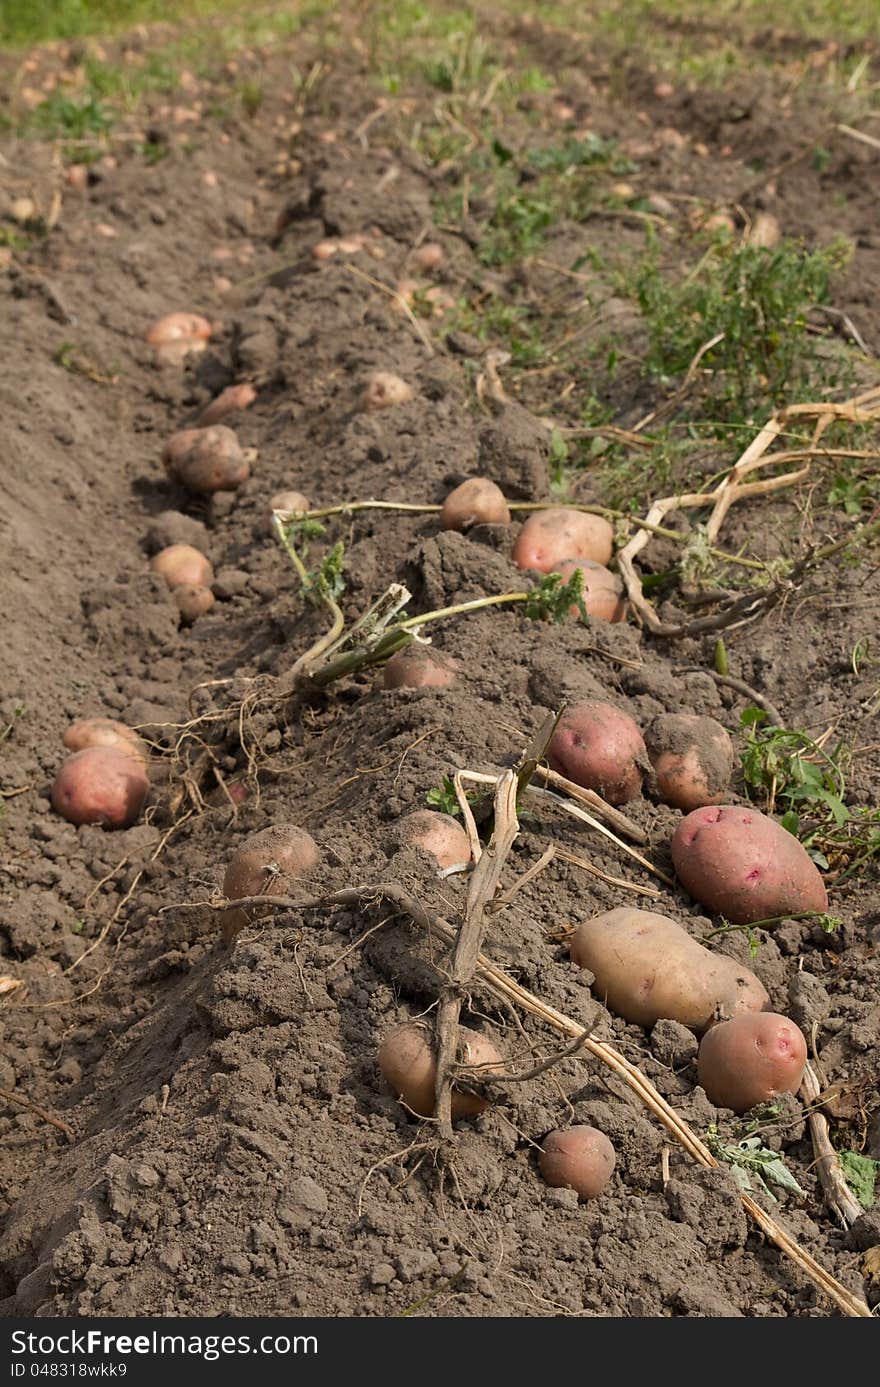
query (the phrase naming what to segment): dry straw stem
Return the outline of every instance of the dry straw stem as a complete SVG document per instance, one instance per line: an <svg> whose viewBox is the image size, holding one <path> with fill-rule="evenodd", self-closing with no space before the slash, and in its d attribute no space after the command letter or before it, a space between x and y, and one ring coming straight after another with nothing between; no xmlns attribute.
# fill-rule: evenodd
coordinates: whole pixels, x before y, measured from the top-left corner
<svg viewBox="0 0 880 1387"><path fill-rule="evenodd" d="M864 1211L846 1182L837 1154L830 1140L828 1123L824 1115L815 1107L822 1091L816 1074L808 1061L800 1090L807 1108L807 1117L815 1158L815 1166L828 1205L844 1228L848 1228Z"/></svg>

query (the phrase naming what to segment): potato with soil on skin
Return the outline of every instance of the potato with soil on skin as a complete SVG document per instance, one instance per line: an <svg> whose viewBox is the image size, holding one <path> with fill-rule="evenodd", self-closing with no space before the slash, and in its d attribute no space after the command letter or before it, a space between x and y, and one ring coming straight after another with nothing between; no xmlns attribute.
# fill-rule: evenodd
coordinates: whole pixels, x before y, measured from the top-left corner
<svg viewBox="0 0 880 1387"><path fill-rule="evenodd" d="M151 570L164 578L171 589L186 586L208 587L214 580L213 568L210 562L201 552L189 545L178 544L169 546L158 553L150 561Z"/></svg>
<svg viewBox="0 0 880 1387"><path fill-rule="evenodd" d="M286 490L274 494L270 499L267 512L267 529L269 533L275 535L274 512L279 511L293 513L305 513L311 508L307 497L303 493L293 490Z"/></svg>
<svg viewBox="0 0 880 1387"><path fill-rule="evenodd" d="M420 847L434 857L441 870L469 863L471 859L470 843L463 827L450 815L428 810L418 810L399 820L396 826L396 833L402 843Z"/></svg>
<svg viewBox="0 0 880 1387"><path fill-rule="evenodd" d="M671 841L672 861L681 884L696 901L735 924L745 925L782 916L807 912L826 913L829 904L826 889L818 870L799 841L776 821L753 809L733 806L711 806L695 810L682 820Z"/></svg>
<svg viewBox="0 0 880 1387"><path fill-rule="evenodd" d="M454 682L459 667L456 661L416 642L412 642L394 655L386 662L383 672L383 686L386 690L426 688L445 688Z"/></svg>
<svg viewBox="0 0 880 1387"><path fill-rule="evenodd" d="M568 559L561 562L556 569L564 583L568 582L574 572L579 569L583 576L583 600L587 615L612 624L624 621L626 614L626 603L623 585L619 577L603 565L588 559ZM580 617L580 609L573 603L569 610L572 617Z"/></svg>
<svg viewBox="0 0 880 1387"><path fill-rule="evenodd" d="M728 788L734 765L734 750L732 742L725 728L712 717L686 714L665 714L654 719L645 733L646 747L653 769L657 797L663 802L686 812L719 802Z"/></svg>
<svg viewBox="0 0 880 1387"><path fill-rule="evenodd" d="M437 242L425 242L411 253L411 261L421 270L429 272L438 268L442 265L445 259L445 253L443 247Z"/></svg>
<svg viewBox="0 0 880 1387"><path fill-rule="evenodd" d="M585 701L566 708L548 748L550 766L575 783L599 794L611 805L622 805L637 797L641 793L642 765L646 764L645 745L637 725L629 715L609 703L598 701Z"/></svg>
<svg viewBox="0 0 880 1387"><path fill-rule="evenodd" d="M742 1113L783 1093L796 1093L801 1084L807 1060L806 1042L800 1029L788 1018L771 1012L740 1015L712 1026L702 1038L697 1057L698 1081L713 1104Z"/></svg>
<svg viewBox="0 0 880 1387"><path fill-rule="evenodd" d="M133 757L145 768L148 763L148 753L146 745L138 734L132 729L116 720L103 717L92 717L74 722L64 733L63 744L70 752L78 752L94 746L104 746L113 747Z"/></svg>
<svg viewBox="0 0 880 1387"><path fill-rule="evenodd" d="M415 1022L398 1025L384 1039L379 1049L377 1059L381 1073L399 1101L420 1117L431 1117L435 1110L436 1059L431 1028L422 1023ZM464 1026L459 1026L458 1062L465 1065L485 1067L485 1073L503 1073L502 1055L489 1038ZM452 1087L452 1119L478 1115L489 1106L488 1098Z"/></svg>
<svg viewBox="0 0 880 1387"><path fill-rule="evenodd" d="M171 436L163 451L163 461L169 475L192 493L207 495L220 491L234 491L246 481L250 474L250 466L233 430L221 424L208 427L180 430Z"/></svg>
<svg viewBox="0 0 880 1387"><path fill-rule="evenodd" d="M200 315L189 312L174 312L161 318L151 326L146 335L147 342L153 348L157 363L164 365L181 365L187 356L204 351L213 330L210 321Z"/></svg>
<svg viewBox="0 0 880 1387"><path fill-rule="evenodd" d="M500 488L488 478L474 477L464 481L446 496L441 512L441 525L444 530L464 531L475 525L484 524L506 525L510 523L511 515L505 498Z"/></svg>
<svg viewBox="0 0 880 1387"><path fill-rule="evenodd" d="M215 604L215 598L211 589L206 586L190 584L185 584L174 587L174 597L183 625L189 626L212 609Z"/></svg>
<svg viewBox="0 0 880 1387"><path fill-rule="evenodd" d="M74 754L63 764L54 781L51 793L52 806L67 820L76 825L95 824L114 829L129 828L140 814L149 789L149 782L144 765L133 755L117 746L92 745Z"/></svg>
<svg viewBox="0 0 880 1387"><path fill-rule="evenodd" d="M376 372L370 378L361 398L361 408L368 412L372 412L406 403L414 398L414 389L401 378L393 373L383 372Z"/></svg>
<svg viewBox="0 0 880 1387"><path fill-rule="evenodd" d="M223 882L223 895L232 901L258 895L285 896L294 881L314 868L319 860L319 852L316 843L306 831L293 825L277 824L252 834L236 850L228 863ZM254 917L254 907L246 910L233 908L221 913L221 929L224 942L229 946L237 933Z"/></svg>
<svg viewBox="0 0 880 1387"><path fill-rule="evenodd" d="M256 398L257 394L255 387L249 383L240 383L228 386L206 406L199 417L198 427L203 428L220 423L225 418L232 413L248 408Z"/></svg>
<svg viewBox="0 0 880 1387"><path fill-rule="evenodd" d="M546 1183L552 1187L574 1189L582 1202L599 1196L607 1185L614 1171L616 1157L613 1145L605 1134L592 1126L580 1125L551 1131L541 1144L538 1162L541 1173Z"/></svg>
<svg viewBox="0 0 880 1387"><path fill-rule="evenodd" d="M606 566L612 557L614 532L606 518L571 508L553 507L533 513L525 522L515 542L512 554L513 562L522 569L546 573L558 571L560 564L568 559L589 559Z"/></svg>
<svg viewBox="0 0 880 1387"><path fill-rule="evenodd" d="M601 914L580 925L570 941L571 961L595 974L594 995L623 1019L648 1028L661 1019L674 1020L698 1032L707 1028L719 1013L729 1018L742 1012L761 1011L769 1005L769 996L759 979L748 969L726 956L715 954L693 939L680 923L662 914L622 907Z"/></svg>

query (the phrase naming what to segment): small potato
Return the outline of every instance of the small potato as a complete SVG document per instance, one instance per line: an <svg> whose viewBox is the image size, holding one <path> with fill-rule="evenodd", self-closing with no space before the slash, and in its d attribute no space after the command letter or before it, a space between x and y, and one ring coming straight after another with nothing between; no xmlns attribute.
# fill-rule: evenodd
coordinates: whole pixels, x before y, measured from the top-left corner
<svg viewBox="0 0 880 1387"><path fill-rule="evenodd" d="M174 599L180 613L183 625L191 625L200 617L204 615L213 608L216 599L210 587L190 584L175 586L174 591Z"/></svg>
<svg viewBox="0 0 880 1387"><path fill-rule="evenodd" d="M145 339L153 349L157 363L164 365L181 365L188 355L203 352L212 333L212 324L201 315L187 312L176 312L164 316L151 326Z"/></svg>
<svg viewBox="0 0 880 1387"><path fill-rule="evenodd" d="M534 513L527 519L515 541L512 555L514 563L520 568L545 573L557 571L561 562L567 559L590 559L605 566L610 561L613 551L613 528L605 518L569 508L549 508Z"/></svg>
<svg viewBox="0 0 880 1387"><path fill-rule="evenodd" d="M478 524L491 524L506 525L510 523L511 515L505 498L499 487L487 478L478 477L465 480L446 497L441 512L441 525L444 530L462 531Z"/></svg>
<svg viewBox="0 0 880 1387"><path fill-rule="evenodd" d="M604 565L588 559L568 559L559 563L556 570L566 583L577 568L583 573L583 600L588 616L612 623L623 621L627 612L622 581ZM573 604L569 613L574 617L580 616L579 608Z"/></svg>
<svg viewBox="0 0 880 1387"><path fill-rule="evenodd" d="M711 952L691 937L681 924L664 915L623 907L606 912L581 924L571 938L570 953L572 961L595 974L594 995L615 1013L647 1029L661 1019L673 1019L698 1032L707 1028L719 1013L729 1017L747 1011L760 1011L769 1004L768 994L753 972L725 956Z"/></svg>
<svg viewBox="0 0 880 1387"><path fill-rule="evenodd" d="M470 843L463 827L450 815L427 810L418 810L398 821L397 830L402 842L418 846L433 856L441 870L468 863L471 859Z"/></svg>
<svg viewBox="0 0 880 1387"><path fill-rule="evenodd" d="M378 372L371 375L361 399L361 409L371 412L403 404L415 398L413 388L397 375L385 372Z"/></svg>
<svg viewBox="0 0 880 1387"><path fill-rule="evenodd" d="M145 744L135 731L118 721L110 718L95 717L76 721L68 728L63 737L63 745L72 752L78 752L91 747L102 746L113 747L133 757L145 768L148 763L148 752Z"/></svg>
<svg viewBox="0 0 880 1387"><path fill-rule="evenodd" d="M435 1108L436 1061L431 1030L422 1023L405 1023L394 1028L384 1039L377 1055L380 1071L397 1098L420 1117L432 1117ZM460 1026L458 1059L461 1064L484 1067L486 1072L497 1073L503 1070L502 1056L493 1043L483 1034ZM488 1099L479 1095L452 1088L452 1115L454 1119L478 1115L488 1107Z"/></svg>
<svg viewBox="0 0 880 1387"><path fill-rule="evenodd" d="M115 829L131 827L141 812L149 787L146 770L136 757L116 746L92 745L74 754L63 764L54 781L51 793L52 806L68 821L77 825L96 824Z"/></svg>
<svg viewBox="0 0 880 1387"><path fill-rule="evenodd" d="M539 1168L546 1183L552 1187L574 1188L582 1202L597 1197L606 1187L613 1173L616 1159L613 1145L604 1133L590 1126L574 1126L553 1131L544 1139L538 1159Z"/></svg>
<svg viewBox="0 0 880 1387"><path fill-rule="evenodd" d="M267 528L270 534L275 534L274 511L293 512L307 512L311 507L308 499L302 492L291 490L276 493L270 498L267 514Z"/></svg>
<svg viewBox="0 0 880 1387"><path fill-rule="evenodd" d="M735 924L743 925L806 911L827 912L828 904L827 891L818 870L798 840L774 820L753 809L730 806L718 806L696 809L684 818L672 838L671 853L676 872L684 888L696 901Z"/></svg>
<svg viewBox="0 0 880 1387"><path fill-rule="evenodd" d="M438 268L444 263L445 257L444 248L437 242L425 242L413 252L411 257L412 263L421 270L429 272Z"/></svg>
<svg viewBox="0 0 880 1387"><path fill-rule="evenodd" d="M685 714L668 714L656 717L647 730L645 738L649 758L652 763L657 796L663 802L686 812L719 802L728 788L734 765L734 748L728 733L714 718Z"/></svg>
<svg viewBox="0 0 880 1387"><path fill-rule="evenodd" d="M217 424L231 414L249 407L257 397L256 389L249 383L229 385L213 400L205 408L199 417L198 426L202 428Z"/></svg>
<svg viewBox="0 0 880 1387"><path fill-rule="evenodd" d="M587 701L571 705L565 712L548 747L548 758L552 767L578 785L597 792L611 805L621 805L637 797L641 792L642 767L646 759L645 745L637 725L629 715L610 704L598 701Z"/></svg>
<svg viewBox="0 0 880 1387"><path fill-rule="evenodd" d="M806 1042L800 1029L788 1018L771 1012L743 1014L712 1026L703 1037L698 1052L698 1081L713 1104L742 1113L783 1093L795 1093L801 1085L807 1060Z"/></svg>
<svg viewBox="0 0 880 1387"><path fill-rule="evenodd" d="M413 642L399 651L386 662L383 672L383 685L386 690L405 688L445 688L454 682L458 668L457 662L429 648Z"/></svg>
<svg viewBox="0 0 880 1387"><path fill-rule="evenodd" d="M208 587L214 580L213 567L208 559L194 547L183 544L174 544L159 551L150 561L150 569L164 578L171 589L183 586Z"/></svg>
<svg viewBox="0 0 880 1387"><path fill-rule="evenodd" d="M318 846L306 831L293 825L277 824L251 835L236 850L228 863L223 884L223 894L230 901L258 895L285 896L294 880L315 868L319 858ZM247 910L231 909L222 913L222 938L228 946L235 936L254 916L254 907Z"/></svg>
<svg viewBox="0 0 880 1387"><path fill-rule="evenodd" d="M224 425L215 425L208 428L189 429L178 431L168 441L163 452L163 460L169 475L191 492L197 494L210 494L220 491L234 491L250 476L250 467L233 430Z"/></svg>

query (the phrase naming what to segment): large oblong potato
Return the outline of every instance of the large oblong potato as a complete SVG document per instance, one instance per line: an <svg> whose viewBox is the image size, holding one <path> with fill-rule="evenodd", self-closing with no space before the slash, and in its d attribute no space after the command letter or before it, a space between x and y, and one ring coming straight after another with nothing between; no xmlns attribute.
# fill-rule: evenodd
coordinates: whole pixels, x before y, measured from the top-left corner
<svg viewBox="0 0 880 1387"><path fill-rule="evenodd" d="M665 915L623 907L599 915L580 925L569 944L572 961L595 974L594 994L613 1011L629 1021L648 1028L661 1019L674 1019L696 1031L705 1030L720 1014L728 1018L746 1011L761 1011L769 1005L769 995L755 974L730 958L712 952L690 937L682 925Z"/></svg>
<svg viewBox="0 0 880 1387"><path fill-rule="evenodd" d="M606 565L612 557L614 534L612 526L604 517L566 507L551 507L534 513L525 522L515 542L512 555L514 563L520 568L545 573L557 571L560 563L567 559L584 558Z"/></svg>
<svg viewBox="0 0 880 1387"><path fill-rule="evenodd" d="M239 846L229 861L224 878L223 895L232 901L258 895L281 896L286 895L293 880L310 871L318 863L319 853L316 843L305 830L290 824L276 824L251 835ZM228 946L253 915L253 910L231 908L222 912L221 932L224 941Z"/></svg>
<svg viewBox="0 0 880 1387"><path fill-rule="evenodd" d="M692 811L680 824L671 842L672 860L681 883L695 900L735 924L749 924L790 914L811 911L823 913L828 909L827 891L818 870L799 841L774 820L753 809L734 806L709 806Z"/></svg>

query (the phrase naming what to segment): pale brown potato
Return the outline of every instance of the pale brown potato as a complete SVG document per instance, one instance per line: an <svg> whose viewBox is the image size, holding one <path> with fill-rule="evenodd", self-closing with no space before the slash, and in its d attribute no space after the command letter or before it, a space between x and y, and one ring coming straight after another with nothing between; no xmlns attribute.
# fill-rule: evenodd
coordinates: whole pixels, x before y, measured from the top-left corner
<svg viewBox="0 0 880 1387"><path fill-rule="evenodd" d="M185 584L174 587L174 599L184 625L191 625L199 618L211 610L215 603L215 597L210 587L190 584Z"/></svg>
<svg viewBox="0 0 880 1387"><path fill-rule="evenodd" d="M414 1022L396 1026L383 1040L377 1055L380 1071L397 1098L411 1111L421 1117L432 1117L435 1106L436 1060L431 1029L422 1023ZM502 1056L493 1042L481 1033L459 1026L458 1062L466 1065L479 1066L489 1073L503 1072ZM452 1119L474 1116L485 1110L490 1103L485 1097L452 1087Z"/></svg>
<svg viewBox="0 0 880 1387"><path fill-rule="evenodd" d="M169 587L173 589L183 586L207 587L214 581L213 567L210 562L200 551L187 544L174 544L159 551L150 561L150 569L165 579Z"/></svg>
<svg viewBox="0 0 880 1387"><path fill-rule="evenodd" d="M437 242L425 242L413 252L411 257L412 263L420 269L429 272L438 268L445 262L445 253L443 247Z"/></svg>
<svg viewBox="0 0 880 1387"><path fill-rule="evenodd" d="M588 700L568 706L559 723L548 748L548 757L551 767L582 787L595 791L613 805L621 805L637 797L641 793L642 767L646 762L645 745L637 725L629 715L609 703Z"/></svg>
<svg viewBox="0 0 880 1387"><path fill-rule="evenodd" d="M54 781L51 793L52 806L67 820L76 825L95 824L113 829L130 828L140 813L149 790L149 783L144 765L129 752L121 750L118 746L94 745L77 752L64 763Z"/></svg>
<svg viewBox="0 0 880 1387"><path fill-rule="evenodd" d="M577 927L570 944L571 959L581 968L588 968L595 976L594 995L617 1014L638 1025L649 1028L662 1018L675 1020L696 1031L704 1030L720 1015L731 1017L745 1011L761 1011L769 1005L769 996L758 978L748 969L725 956L711 952L692 938L680 923L662 914L623 907L596 916Z"/></svg>
<svg viewBox="0 0 880 1387"><path fill-rule="evenodd" d="M286 896L294 881L314 869L320 859L316 843L305 830L290 824L277 824L252 834L236 849L227 866L223 884L223 894L230 901L258 895ZM224 942L229 946L239 931L259 913L259 906L246 909L231 909L221 913L221 931Z"/></svg>
<svg viewBox="0 0 880 1387"><path fill-rule="evenodd" d="M824 914L828 908L827 892L819 871L799 841L774 820L753 809L736 806L708 806L689 813L676 830L671 843L672 860L681 883L696 901L735 924L750 924L790 914L813 911Z"/></svg>
<svg viewBox="0 0 880 1387"><path fill-rule="evenodd" d="M397 831L402 842L419 846L434 857L441 870L468 863L471 859L471 848L466 832L451 815L420 809L399 820Z"/></svg>
<svg viewBox="0 0 880 1387"><path fill-rule="evenodd" d="M414 642L399 651L386 662L383 672L383 685L386 690L405 688L445 688L454 682L459 666L455 660Z"/></svg>
<svg viewBox="0 0 880 1387"><path fill-rule="evenodd" d="M409 384L393 373L383 372L376 372L370 378L361 399L361 409L371 412L400 405L413 399L415 392Z"/></svg>
<svg viewBox="0 0 880 1387"><path fill-rule="evenodd" d="M210 321L198 314L187 312L175 312L158 319L147 332L147 342L153 349L157 363L165 365L181 365L187 356L204 351L213 329Z"/></svg>
<svg viewBox="0 0 880 1387"><path fill-rule="evenodd" d="M311 508L308 498L302 493L294 490L286 490L274 494L270 499L267 512L267 529L269 533L275 535L274 516L274 511L294 512L305 513Z"/></svg>
<svg viewBox="0 0 880 1387"><path fill-rule="evenodd" d="M623 585L620 578L603 565L588 559L568 559L561 562L556 570L566 583L577 568L583 573L583 600L587 614L599 620L615 623L625 620L626 604ZM579 607L573 603L569 613L574 617L580 616Z"/></svg>
<svg viewBox="0 0 880 1387"><path fill-rule="evenodd" d="M687 714L664 714L655 718L646 731L645 739L648 755L653 767L656 795L662 801L687 813L697 808L720 802L728 788L734 765L734 748L727 731L714 718Z"/></svg>
<svg viewBox="0 0 880 1387"><path fill-rule="evenodd" d="M579 1125L553 1131L543 1140L538 1158L539 1168L546 1183L552 1187L574 1188L582 1202L599 1196L606 1187L614 1171L616 1157L613 1145L606 1135L594 1127Z"/></svg>
<svg viewBox="0 0 880 1387"><path fill-rule="evenodd" d="M510 523L511 515L505 498L500 488L488 478L477 477L467 479L451 491L444 501L440 517L442 529L462 531L478 524L491 524L506 525Z"/></svg>
<svg viewBox="0 0 880 1387"><path fill-rule="evenodd" d="M796 1093L801 1084L807 1060L806 1042L800 1029L788 1018L772 1012L742 1014L711 1027L702 1038L698 1053L698 1081L713 1104L742 1113L783 1093Z"/></svg>
<svg viewBox="0 0 880 1387"><path fill-rule="evenodd" d="M170 437L163 450L163 461L170 476L191 492L197 494L210 494L220 491L235 491L250 476L250 466L233 430L221 424L203 428L181 430Z"/></svg>
<svg viewBox="0 0 880 1387"><path fill-rule="evenodd" d="M515 541L512 555L514 563L520 568L545 573L558 571L559 565L567 559L590 559L605 566L610 561L613 551L613 529L607 519L571 508L552 507L534 513L527 519Z"/></svg>
<svg viewBox="0 0 880 1387"><path fill-rule="evenodd" d="M146 745L136 732L124 724L116 720L103 717L94 717L76 721L64 732L63 745L72 752L78 752L94 746L107 746L116 748L132 756L145 768L148 763L148 753Z"/></svg>
<svg viewBox="0 0 880 1387"><path fill-rule="evenodd" d="M258 396L255 387L249 383L241 383L228 386L213 400L205 408L199 417L198 426L202 428L217 424L233 413L249 407Z"/></svg>

